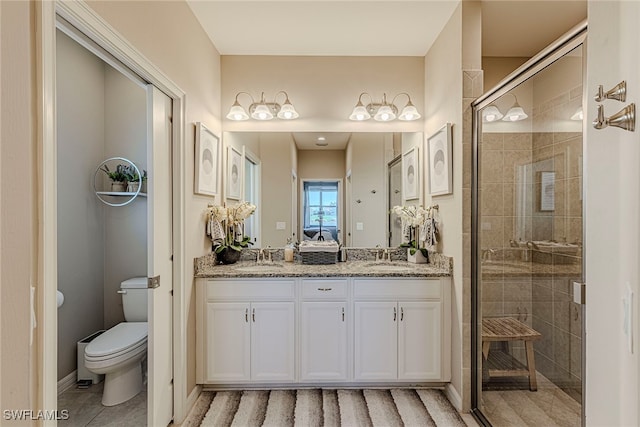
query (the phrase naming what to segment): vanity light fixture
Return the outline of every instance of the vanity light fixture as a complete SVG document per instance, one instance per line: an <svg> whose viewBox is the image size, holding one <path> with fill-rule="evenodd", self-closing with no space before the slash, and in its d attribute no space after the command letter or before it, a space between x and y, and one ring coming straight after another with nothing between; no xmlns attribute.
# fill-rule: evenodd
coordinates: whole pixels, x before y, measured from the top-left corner
<svg viewBox="0 0 640 427"><path fill-rule="evenodd" d="M387 102L386 93L383 94L382 102L378 103L374 102L370 94L364 92L359 95L358 101L351 114L348 119L355 121L364 121L369 119L373 116L374 120L384 122L391 121L397 118L403 121L411 121L419 119L421 116L411 101L409 94L404 92L395 95L390 103ZM399 108L394 104L396 98L401 95L406 95L408 99L407 103L398 115ZM368 96L371 102L365 106L361 100L364 95Z"/></svg>
<svg viewBox="0 0 640 427"><path fill-rule="evenodd" d="M235 100L226 117L230 120L239 121L248 120L250 117L256 120L264 121L273 119L275 117L285 120L297 119L299 115L289 100L288 95L285 91L280 91L274 97L272 103L265 100L264 92L261 93L260 101L256 102L252 96L246 92L238 92L235 97ZM247 111L239 102L238 99L241 94L245 94L251 98L251 103ZM284 94L285 100L282 105L275 100L280 94Z"/></svg>

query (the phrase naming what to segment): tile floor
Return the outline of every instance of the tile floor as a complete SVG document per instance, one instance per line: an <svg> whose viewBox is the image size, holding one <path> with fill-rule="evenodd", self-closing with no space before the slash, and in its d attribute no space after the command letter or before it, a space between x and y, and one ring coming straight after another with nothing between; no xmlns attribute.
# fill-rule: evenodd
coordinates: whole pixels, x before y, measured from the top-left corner
<svg viewBox="0 0 640 427"><path fill-rule="evenodd" d="M58 396L58 410L68 409L70 419L57 421L59 427L100 427L104 426L131 427L146 426L147 414L147 396L146 389L128 401L116 406L106 407L101 404L103 381L86 389L78 389L74 386Z"/></svg>
<svg viewBox="0 0 640 427"><path fill-rule="evenodd" d="M483 390L482 395L484 405L483 412L494 427L531 426L560 427L579 427L581 423L581 405L570 396L538 372L537 378L538 382L538 391L532 392L525 387L518 390Z"/></svg>

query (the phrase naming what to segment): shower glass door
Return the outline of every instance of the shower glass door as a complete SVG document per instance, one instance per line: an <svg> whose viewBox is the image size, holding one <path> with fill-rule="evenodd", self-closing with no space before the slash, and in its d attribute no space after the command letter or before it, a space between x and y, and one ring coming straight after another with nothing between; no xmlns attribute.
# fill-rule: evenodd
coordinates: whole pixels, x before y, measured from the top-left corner
<svg viewBox="0 0 640 427"><path fill-rule="evenodd" d="M583 94L583 45L575 41L563 54L532 71L523 70L523 77L505 84L503 89L488 97L475 110L475 151L476 167L474 191L474 321L475 325L474 392L474 411L493 426L580 426L582 421L583 359L583 306L574 302L573 282L581 283L583 275L583 200L582 196L583 132L582 104Z"/></svg>

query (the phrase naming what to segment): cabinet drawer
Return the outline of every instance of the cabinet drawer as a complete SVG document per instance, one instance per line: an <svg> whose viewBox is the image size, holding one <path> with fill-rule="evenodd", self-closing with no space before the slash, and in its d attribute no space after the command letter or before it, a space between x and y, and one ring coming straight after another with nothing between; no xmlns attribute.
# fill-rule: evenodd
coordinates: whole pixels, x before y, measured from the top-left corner
<svg viewBox="0 0 640 427"><path fill-rule="evenodd" d="M440 279L356 279L354 282L354 298L359 299L392 299L396 300L404 298L435 299L440 299L442 295L441 284Z"/></svg>
<svg viewBox="0 0 640 427"><path fill-rule="evenodd" d="M273 300L286 300L293 299L295 295L295 279L281 279L277 280L263 279L244 279L232 280L227 279L223 280L209 280L206 284L206 300L225 300L246 299L248 300L258 298Z"/></svg>
<svg viewBox="0 0 640 427"><path fill-rule="evenodd" d="M302 296L306 299L335 299L337 298L346 299L348 294L347 291L347 280L303 280L302 287Z"/></svg>

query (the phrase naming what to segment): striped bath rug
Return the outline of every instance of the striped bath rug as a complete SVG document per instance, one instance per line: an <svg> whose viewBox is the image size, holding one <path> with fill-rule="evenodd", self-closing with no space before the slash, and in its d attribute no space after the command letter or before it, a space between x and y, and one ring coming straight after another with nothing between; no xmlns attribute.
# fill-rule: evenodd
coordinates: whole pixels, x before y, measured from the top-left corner
<svg viewBox="0 0 640 427"><path fill-rule="evenodd" d="M342 389L300 389L296 390L258 390L203 392L203 398L211 402L207 410L189 424L196 426L209 427L234 426L243 427L264 426L275 427L298 426L378 426L382 427L403 426L440 426L453 427L466 425L457 412L440 390L430 389L366 389L362 390Z"/></svg>

